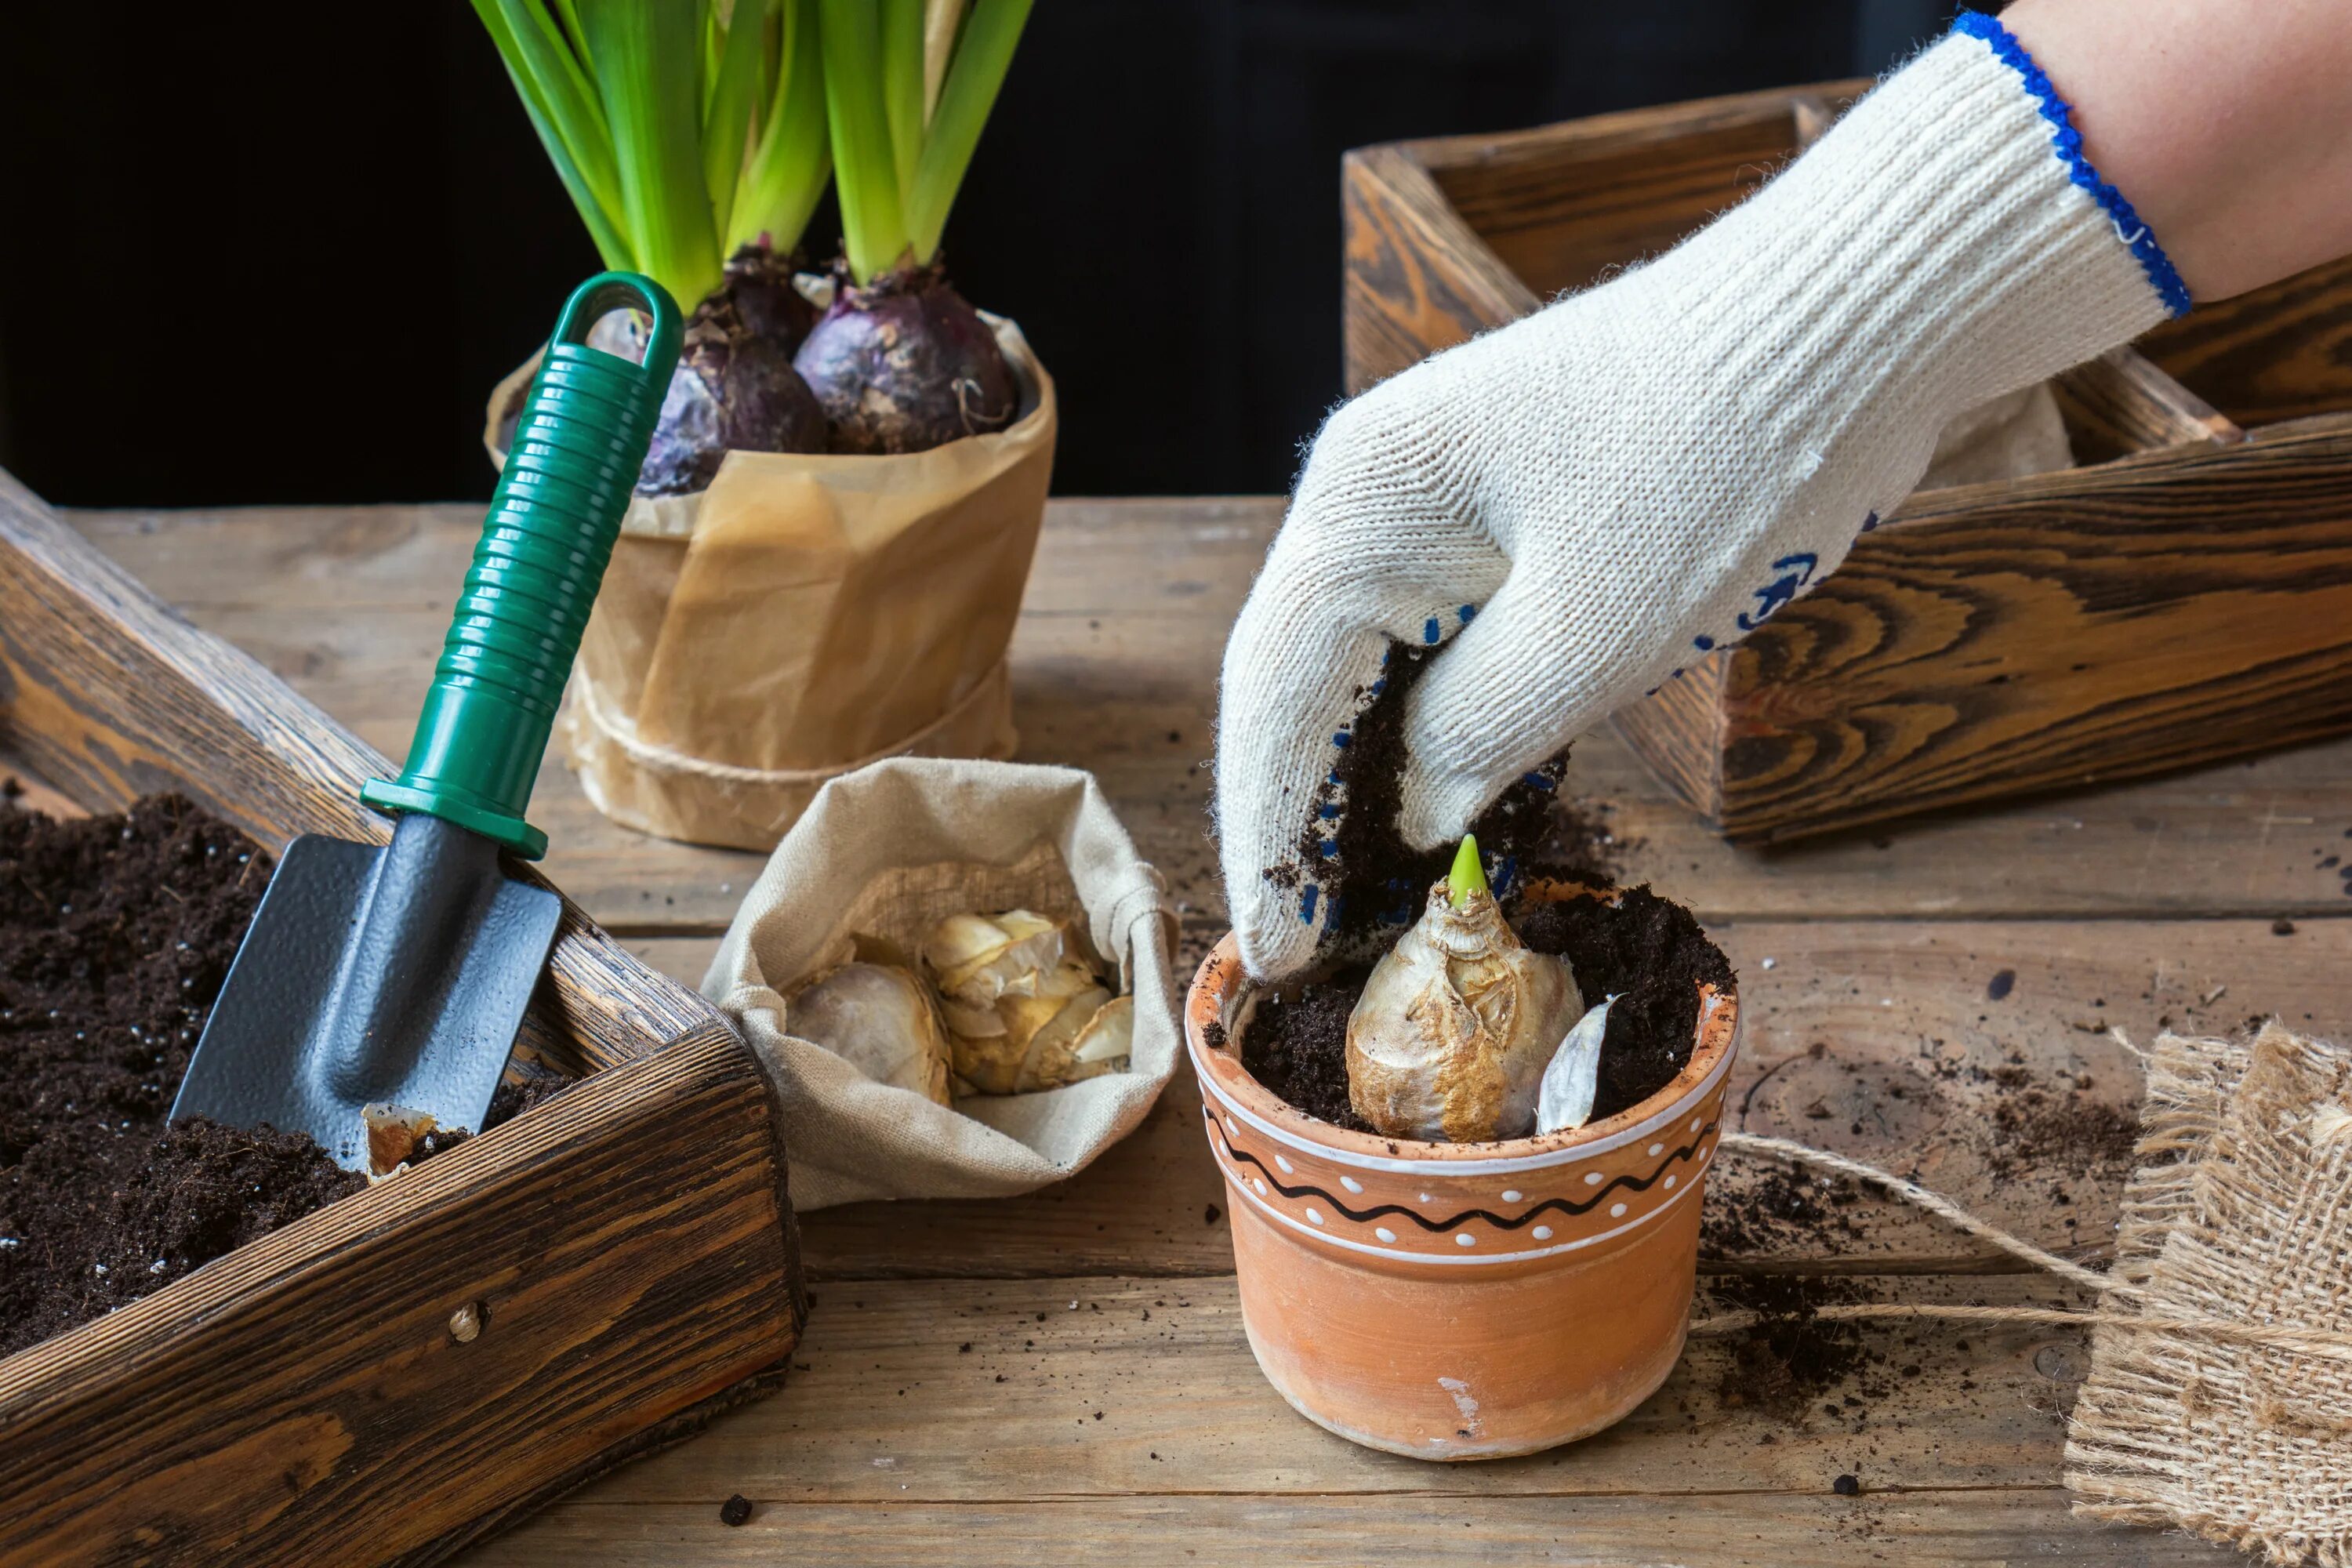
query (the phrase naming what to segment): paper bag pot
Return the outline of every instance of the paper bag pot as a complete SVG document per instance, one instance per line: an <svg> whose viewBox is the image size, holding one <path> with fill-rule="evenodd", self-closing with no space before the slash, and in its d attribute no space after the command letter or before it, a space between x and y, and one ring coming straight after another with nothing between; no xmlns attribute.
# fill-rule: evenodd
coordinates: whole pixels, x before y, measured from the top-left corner
<svg viewBox="0 0 2352 1568"><path fill-rule="evenodd" d="M1296 1410L1335 1434L1369 1447L1424 1459L1458 1460L1533 1453L1601 1430L1625 1415L1661 1384L1680 1356L1694 1293L1698 1223L1737 1035L1737 994L1703 986L1695 1051L1683 1071L1654 1097L1618 1115L1571 1131L1475 1145L1429 1143L1349 1131L1296 1110L1257 1082L1238 1058L1250 985L1230 934L1202 963L1187 999L1186 1038L1202 1088L1205 1132L1227 1188L1244 1324L1262 1372Z"/></svg>
<svg viewBox="0 0 2352 1568"><path fill-rule="evenodd" d="M1022 390L1018 414L1007 428L902 457L729 452L708 489L691 495L633 500L581 648L559 733L591 802L623 826L672 839L771 850L827 780L888 755L1008 758L1016 747L1005 658L1043 519L1057 425L1054 385L1015 324L988 317ZM492 394L485 444L499 459L507 399L527 365Z"/></svg>

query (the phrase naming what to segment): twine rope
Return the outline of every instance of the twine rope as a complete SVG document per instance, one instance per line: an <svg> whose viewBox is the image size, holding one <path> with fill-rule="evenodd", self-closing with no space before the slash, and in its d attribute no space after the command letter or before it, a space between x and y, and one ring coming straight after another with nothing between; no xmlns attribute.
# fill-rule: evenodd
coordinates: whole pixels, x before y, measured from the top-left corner
<svg viewBox="0 0 2352 1568"><path fill-rule="evenodd" d="M2330 1331L2246 1323L2206 1316L2158 1317L2124 1310L1889 1302L1830 1305L1815 1309L1812 1315L1822 1320L1937 1319L1949 1321L2108 1327L2135 1332L2191 1334L2211 1339L2352 1360L2352 1335ZM1863 1162L1786 1139L1734 1131L1721 1135L1718 1147L1741 1153L1786 1160L1866 1181L2043 1270L2107 1297L2139 1298L2140 1289L2043 1249L1975 1215L1933 1190ZM1687 1331L1694 1336L1741 1331L1765 1321L1762 1313L1735 1310L1692 1321Z"/></svg>

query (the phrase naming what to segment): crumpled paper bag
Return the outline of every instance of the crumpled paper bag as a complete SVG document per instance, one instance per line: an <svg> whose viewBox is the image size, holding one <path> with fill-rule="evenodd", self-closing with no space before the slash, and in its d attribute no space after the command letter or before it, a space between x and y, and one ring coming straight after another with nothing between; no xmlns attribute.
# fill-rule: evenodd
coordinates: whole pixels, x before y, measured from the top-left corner
<svg viewBox="0 0 2352 1568"><path fill-rule="evenodd" d="M794 1205L803 1211L865 1199L1003 1196L1030 1191L1074 1173L1139 1123L1171 1075L1179 1049L1178 997L1171 969L1177 929L1158 873L1140 858L1092 776L1079 770L984 761L907 758L884 761L825 784L781 843L739 910L701 988L732 1019L764 1063L779 1105ZM845 933L881 935L911 953L935 921L952 912L1016 908L1068 919L1136 1005L1129 1068L1040 1093L960 1098L951 1108L870 1079L822 1046L785 1032L783 993L814 969Z"/></svg>
<svg viewBox="0 0 2352 1568"><path fill-rule="evenodd" d="M827 780L892 754L1009 757L1017 747L1005 658L1043 519L1057 426L1054 384L1013 322L987 316L1022 389L1021 411L1008 428L899 458L729 452L709 488L688 497L633 497L585 634L559 731L591 803L622 825L665 837L758 850L772 847ZM535 357L493 391L484 440L494 460L503 462L506 410L538 367Z"/></svg>

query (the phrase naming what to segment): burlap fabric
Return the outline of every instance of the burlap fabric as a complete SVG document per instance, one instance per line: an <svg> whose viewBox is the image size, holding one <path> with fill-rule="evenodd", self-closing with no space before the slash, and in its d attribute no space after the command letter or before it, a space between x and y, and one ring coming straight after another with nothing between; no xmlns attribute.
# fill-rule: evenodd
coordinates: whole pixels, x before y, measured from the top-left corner
<svg viewBox="0 0 2352 1568"><path fill-rule="evenodd" d="M701 989L732 1018L766 1066L782 1116L794 1207L804 1210L872 1198L1004 1196L1032 1190L1076 1173L1141 1121L1172 1072L1178 1051L1177 995L1170 970L1176 929L1157 872L1140 858L1093 778L1079 770L991 762L907 758L886 761L826 784L775 850L736 916ZM787 1033L782 993L819 965L844 933L877 934L912 952L936 921L954 912L1013 908L1068 920L1136 1003L1129 1068L1045 1092L960 1098L951 1109L868 1078L820 1045Z"/></svg>
<svg viewBox="0 0 2352 1568"><path fill-rule="evenodd" d="M2281 1563L2352 1564L2352 1051L2297 1036L2273 1021L2250 1041L2160 1037L2150 1053L2138 1164L2126 1187L2105 1322L2094 1331L2092 1367L2073 1415L2064 1477L2081 1514L2138 1524L2182 1528ZM2263 1325L2278 1342L2262 1343L2182 1328L2137 1329L2131 1319Z"/></svg>

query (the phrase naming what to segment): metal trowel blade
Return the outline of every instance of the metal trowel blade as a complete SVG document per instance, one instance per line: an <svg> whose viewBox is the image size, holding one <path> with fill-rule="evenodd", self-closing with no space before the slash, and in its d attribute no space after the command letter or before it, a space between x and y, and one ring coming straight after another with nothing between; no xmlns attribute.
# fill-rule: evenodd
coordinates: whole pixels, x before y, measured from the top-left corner
<svg viewBox="0 0 2352 1568"><path fill-rule="evenodd" d="M226 1125L307 1131L346 1169L369 1169L366 1106L385 1105L430 1116L440 1129L479 1131L553 942L562 905L556 894L509 878L492 841L427 815L401 816L391 845L376 847L309 834L289 844L247 930L179 1090L172 1119L200 1114Z"/></svg>

